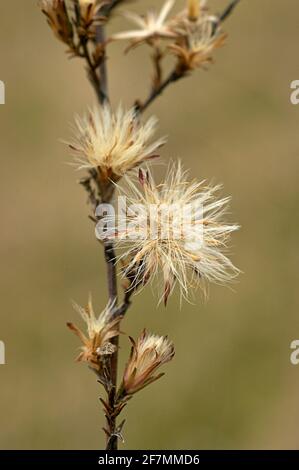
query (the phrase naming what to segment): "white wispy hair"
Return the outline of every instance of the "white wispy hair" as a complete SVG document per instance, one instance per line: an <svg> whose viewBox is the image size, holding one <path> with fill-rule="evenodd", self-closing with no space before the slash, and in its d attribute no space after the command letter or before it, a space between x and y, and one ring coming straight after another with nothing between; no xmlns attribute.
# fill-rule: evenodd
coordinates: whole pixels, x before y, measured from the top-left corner
<svg viewBox="0 0 299 470"><path fill-rule="evenodd" d="M144 162L157 156L158 149L166 142L166 138L161 138L153 142L150 141L156 130L158 120L154 117L149 118L144 124L137 119L135 109L131 109L126 111L120 104L115 113L111 109L109 105L106 105L101 108L95 107L82 117L77 116L75 121L74 138L74 142L68 143L75 157L76 164L79 169L90 168L94 168L98 169L104 178L110 178L116 181L127 172Z"/></svg>
<svg viewBox="0 0 299 470"><path fill-rule="evenodd" d="M194 13L190 13L190 10L186 9L177 17L176 30L181 35L176 42L169 45L169 50L178 57L179 63L183 70L192 70L198 67L205 66L212 62L212 55L214 51L224 45L227 35L221 31L218 17L209 14L205 3L198 2L194 0L194 2L190 2L190 6L195 5L193 8ZM194 14L193 20L190 15ZM198 7L198 16L196 13Z"/></svg>
<svg viewBox="0 0 299 470"><path fill-rule="evenodd" d="M171 28L167 21L168 16L175 3L175 0L166 0L166 1L159 12L152 10L148 11L145 15L139 15L133 12L125 12L124 16L139 27L139 29L122 32L112 35L111 39L116 40L131 40L136 43L142 42L154 38L172 38L176 37L176 33Z"/></svg>
<svg viewBox="0 0 299 470"><path fill-rule="evenodd" d="M123 251L119 258L125 263L124 276L135 274L131 288L157 278L162 274L163 284L163 297L165 304L175 285L179 285L181 295L188 299L194 287L200 286L205 294L208 282L224 284L233 280L240 272L225 255L230 234L238 229L239 225L223 223L223 217L226 212L230 198L217 199L220 186L208 186L204 182L188 181L188 176L180 164L170 166L164 182L157 186L149 170L145 173L140 169L139 183L127 178L128 190L124 191L128 202L128 211L117 216L117 222L113 228L108 216L106 220L108 229L104 236L114 240ZM192 217L190 220L190 212L184 208L192 209ZM138 211L129 209L138 207ZM158 209L153 212L153 205ZM153 236L153 225L156 229ZM164 217L160 217L163 210Z"/></svg>

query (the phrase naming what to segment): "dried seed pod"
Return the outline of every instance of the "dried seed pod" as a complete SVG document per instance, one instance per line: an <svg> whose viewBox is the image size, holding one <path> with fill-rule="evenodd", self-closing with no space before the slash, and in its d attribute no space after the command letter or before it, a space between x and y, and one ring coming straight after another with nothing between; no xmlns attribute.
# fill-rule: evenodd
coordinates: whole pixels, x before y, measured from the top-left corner
<svg viewBox="0 0 299 470"><path fill-rule="evenodd" d="M156 371L164 364L170 361L174 355L174 345L167 337L159 336L151 334L144 330L137 340L136 343L131 337L132 346L131 355L125 370L122 383L119 394L119 399L132 395L163 376L164 374L155 375Z"/></svg>
<svg viewBox="0 0 299 470"><path fill-rule="evenodd" d="M122 319L121 315L116 318L113 317L113 307L110 303L98 317L95 316L91 300L89 300L87 308L83 308L74 303L75 308L87 324L87 336L76 326L72 323L67 324L70 330L74 332L79 338L83 344L81 352L77 358L77 362L87 362L91 368L95 369L98 372L100 372L107 356L109 356L116 351L116 347L111 342L112 339L119 335L119 324Z"/></svg>
<svg viewBox="0 0 299 470"><path fill-rule="evenodd" d="M142 163L157 156L158 149L166 142L165 138L150 142L151 138L156 130L157 120L153 117L143 124L136 117L135 109L125 111L120 105L115 114L107 104L100 110L96 107L88 112L86 116L76 118L75 137L75 141L68 144L76 159L79 169L89 169L93 168L97 171L100 185L104 188L112 182L116 182L127 172L137 167Z"/></svg>
<svg viewBox="0 0 299 470"><path fill-rule="evenodd" d="M74 33L73 27L69 17L67 9L65 0L41 0L39 4L42 11L47 18L48 23L57 38L64 43L72 47L73 43Z"/></svg>

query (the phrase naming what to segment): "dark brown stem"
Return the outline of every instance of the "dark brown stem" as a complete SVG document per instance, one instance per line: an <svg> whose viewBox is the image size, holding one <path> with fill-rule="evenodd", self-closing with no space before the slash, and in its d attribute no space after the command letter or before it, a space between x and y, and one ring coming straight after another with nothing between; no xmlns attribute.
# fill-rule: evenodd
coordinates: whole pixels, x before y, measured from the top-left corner
<svg viewBox="0 0 299 470"><path fill-rule="evenodd" d="M104 383L99 375L99 380L104 386L107 392L107 403L102 400L105 405L106 427L104 430L107 436L107 450L117 450L119 433L116 422L118 411L116 400L117 376L118 354L118 337L111 339L111 343L116 346L116 350L105 365L106 375ZM108 290L109 302L114 310L114 316L123 316L123 310L117 307L117 283L116 260L115 252L113 243L109 242L104 242L104 254L106 265L106 271ZM100 201L108 203L111 198L103 198L103 188L100 186L97 172L91 169L88 176L80 181L88 195L88 200L95 212ZM96 218L90 216L91 220L95 223L97 222Z"/></svg>
<svg viewBox="0 0 299 470"><path fill-rule="evenodd" d="M116 351L112 354L109 369L110 389L108 392L108 410L106 410L107 430L108 432L106 450L118 450L118 435L116 419L117 415L115 411L116 405L117 376L118 364L118 357L119 337L117 336L110 341L116 346ZM113 243L108 242L104 246L104 250L106 265L109 299L110 303L116 308L117 304L117 280L116 259L114 247ZM100 104L109 103L107 66L105 57L104 57L99 67L99 74L98 93ZM106 39L105 34L105 29L103 25L99 25L96 30L96 43L99 47L104 44ZM102 13L108 17L110 14L113 8L119 2L112 2L107 10L103 9Z"/></svg>
<svg viewBox="0 0 299 470"><path fill-rule="evenodd" d="M98 87L99 85L99 93L101 98L100 100L101 104L108 103L109 103L108 88L108 79L107 70L106 57L104 56L99 67L99 75L100 77ZM100 45L105 43L106 40L105 29L103 25L99 25L96 30L96 43Z"/></svg>
<svg viewBox="0 0 299 470"><path fill-rule="evenodd" d="M104 102L106 98L106 94L103 93L102 88L99 77L97 73L96 68L92 61L88 48L87 42L84 38L83 40L82 38L81 43L83 51L83 55L87 63L88 69L88 75L91 83L96 93L98 99L100 103Z"/></svg>
<svg viewBox="0 0 299 470"><path fill-rule="evenodd" d="M163 53L159 46L160 45L156 45L154 49L154 52L152 58L154 67L154 71L153 82L154 88L158 88L161 84L162 80L162 67Z"/></svg>
<svg viewBox="0 0 299 470"><path fill-rule="evenodd" d="M80 44L82 48L82 53L77 49L76 55L85 59L87 64L89 78L96 93L98 99L101 105L109 101L108 88L107 65L106 66L105 47L106 40L105 31L105 25L98 25L96 29L95 41L95 45L104 46L104 52L99 65L96 59L93 59L90 54L88 47L88 38L84 37L80 38ZM122 0L113 0L108 4L103 6L100 12L102 17L109 17L116 6L121 3ZM80 8L77 0L75 1L75 9L77 25L78 27L80 23Z"/></svg>
<svg viewBox="0 0 299 470"><path fill-rule="evenodd" d="M226 20L232 13L234 9L240 1L241 0L232 0L230 3L222 13L219 17L219 21L220 23Z"/></svg>
<svg viewBox="0 0 299 470"><path fill-rule="evenodd" d="M107 66L106 61L106 57L104 56L99 67L99 84L100 103L103 104L107 101L109 104L108 81ZM108 18L111 14L115 7L116 7L124 0L112 0L109 4L103 6L101 10L101 15ZM96 29L96 36L95 40L97 45L101 45L105 44L106 40L105 28L104 25L99 25Z"/></svg>
<svg viewBox="0 0 299 470"><path fill-rule="evenodd" d="M161 83L159 86L153 89L144 103L137 103L136 108L137 112L142 113L155 101L155 99L159 97L170 84L175 82L177 81L185 75L181 73L179 73L175 68L175 70L171 72L167 78L163 81Z"/></svg>
<svg viewBox="0 0 299 470"><path fill-rule="evenodd" d="M116 351L111 357L109 375L111 388L108 393L108 402L111 413L106 413L108 433L106 450L117 450L118 446L118 439L116 431L115 401L117 382L118 354L119 337L117 336L111 340L112 344L116 346ZM117 278L115 252L114 247L112 243L105 243L104 247L107 275L109 298L110 304L117 306Z"/></svg>
<svg viewBox="0 0 299 470"><path fill-rule="evenodd" d="M120 306L117 311L117 315L119 315L124 316L131 305L131 298L133 294L133 291L126 291L125 294L123 302Z"/></svg>

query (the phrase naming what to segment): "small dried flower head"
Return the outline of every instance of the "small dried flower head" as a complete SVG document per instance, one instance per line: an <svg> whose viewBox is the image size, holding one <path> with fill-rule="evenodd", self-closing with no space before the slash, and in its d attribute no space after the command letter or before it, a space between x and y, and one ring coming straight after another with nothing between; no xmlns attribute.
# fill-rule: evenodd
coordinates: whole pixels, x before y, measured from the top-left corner
<svg viewBox="0 0 299 470"><path fill-rule="evenodd" d="M212 20L217 21L218 18L209 14L208 0L186 0L187 7L181 12L177 15L175 19L177 23L177 27L185 29L191 25L197 24L202 21L203 18L208 18Z"/></svg>
<svg viewBox="0 0 299 470"><path fill-rule="evenodd" d="M79 36L87 39L91 39L95 37L96 31L96 26L105 22L108 19L101 14L101 10L107 3L107 1L93 0L79 0L80 21L77 28L77 32Z"/></svg>
<svg viewBox="0 0 299 470"><path fill-rule="evenodd" d="M117 214L115 226L107 215L107 230L103 237L116 241L116 246L122 250L119 259L126 262L124 276L135 272L132 288L142 285L152 280L162 278L163 291L162 298L166 302L176 283L180 286L181 295L187 298L194 287L200 286L205 294L208 281L221 284L231 281L239 272L225 254L230 234L239 228L237 225L231 225L222 221L230 198L217 199L216 194L219 187L205 186L203 182L189 182L180 164L170 168L164 183L156 185L149 171L145 173L140 169L139 184L127 178L129 189L125 192L127 203L126 212Z"/></svg>
<svg viewBox="0 0 299 470"><path fill-rule="evenodd" d="M205 66L212 62L212 53L223 45L227 36L226 34L221 32L220 27L216 26L215 18L207 15L203 15L195 22L184 23L183 28L181 31L182 36L173 44L169 45L169 49L178 59L178 69L179 73L184 73L197 68Z"/></svg>
<svg viewBox="0 0 299 470"><path fill-rule="evenodd" d="M201 2L198 0L187 0L188 12L188 17L190 21L195 21L198 19L202 5L203 2Z"/></svg>
<svg viewBox="0 0 299 470"><path fill-rule="evenodd" d="M122 317L113 318L113 305L108 304L104 311L97 317L94 312L91 300L89 300L87 308L83 308L74 303L75 308L87 324L87 334L85 334L76 326L72 323L67 324L70 330L74 332L79 338L83 344L82 351L77 358L77 361L87 362L89 366L98 371L100 371L105 356L113 354L116 348L111 342L113 338L119 335L119 324L122 318Z"/></svg>
<svg viewBox="0 0 299 470"><path fill-rule="evenodd" d="M86 8L90 5L94 5L98 3L98 0L77 0L79 1L79 5L82 9Z"/></svg>
<svg viewBox="0 0 299 470"><path fill-rule="evenodd" d="M166 142L165 138L149 143L156 129L157 122L156 118L152 117L143 124L136 118L135 110L124 111L120 105L115 114L107 104L101 110L96 107L87 114L81 118L77 116L75 131L75 141L69 145L73 152L79 169L89 169L94 168L98 171L100 180L105 183L109 181L117 182L124 174L148 160L158 156L156 151Z"/></svg>
<svg viewBox="0 0 299 470"><path fill-rule="evenodd" d="M68 15L67 9L66 5L65 0L41 0L39 3L41 9L47 18L48 23L57 38L61 41L71 46L73 42L73 36L74 34L72 25Z"/></svg>
<svg viewBox="0 0 299 470"><path fill-rule="evenodd" d="M151 334L144 330L137 340L136 343L131 337L132 345L130 358L125 370L121 390L124 395L132 395L163 376L164 374L155 375L158 368L172 359L174 355L174 345L167 337L159 336Z"/></svg>
<svg viewBox="0 0 299 470"><path fill-rule="evenodd" d="M167 20L168 15L174 4L174 0L167 0L159 13L155 11L149 11L146 15L142 16L132 12L128 12L124 15L141 29L136 30L132 30L115 34L110 38L114 40L131 40L133 46L143 42L149 42L152 40L162 38L174 38L178 35L172 29L169 22Z"/></svg>

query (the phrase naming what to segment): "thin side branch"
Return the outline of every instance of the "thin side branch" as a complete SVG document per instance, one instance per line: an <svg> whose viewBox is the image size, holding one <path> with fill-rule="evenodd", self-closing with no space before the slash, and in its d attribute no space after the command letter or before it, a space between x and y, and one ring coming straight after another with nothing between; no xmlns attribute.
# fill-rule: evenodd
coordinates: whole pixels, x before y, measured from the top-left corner
<svg viewBox="0 0 299 470"><path fill-rule="evenodd" d="M241 0L232 0L231 2L222 13L219 17L219 21L220 23L225 21L232 13L235 8L240 1Z"/></svg>
<svg viewBox="0 0 299 470"><path fill-rule="evenodd" d="M136 111L139 113L143 113L156 99L156 98L160 96L169 85L173 83L186 76L187 73L180 72L176 69L174 69L165 80L160 83L160 85L152 89L147 99L142 103L137 102L136 107ZM232 0L230 3L219 16L217 23L215 19L215 28L212 34L215 34L217 29L219 25L227 19L233 12L235 8L240 1L241 0Z"/></svg>
<svg viewBox="0 0 299 470"><path fill-rule="evenodd" d="M158 87L153 89L144 103L137 103L136 106L136 110L138 113L142 113L154 102L156 98L160 96L169 85L177 81L185 75L178 73L176 69L175 70L171 72L167 78L163 81L161 83Z"/></svg>
<svg viewBox="0 0 299 470"><path fill-rule="evenodd" d="M109 102L108 87L108 82L107 67L105 54L104 56L99 67L99 75L100 77L98 85L99 87L100 103L103 104ZM106 38L104 25L99 25L96 30L96 43L100 45L101 45L105 44Z"/></svg>

